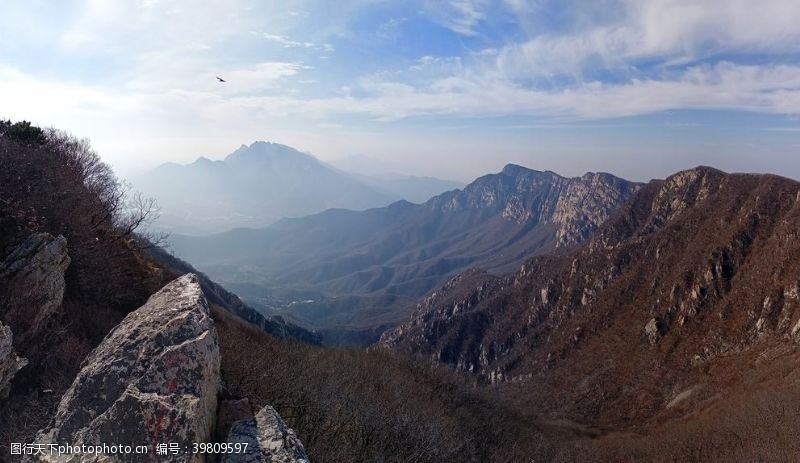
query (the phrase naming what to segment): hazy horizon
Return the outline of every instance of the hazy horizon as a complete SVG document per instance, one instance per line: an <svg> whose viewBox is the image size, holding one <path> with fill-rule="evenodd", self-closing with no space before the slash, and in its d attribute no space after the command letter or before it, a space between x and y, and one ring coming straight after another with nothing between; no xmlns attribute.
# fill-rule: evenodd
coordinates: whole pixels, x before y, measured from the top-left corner
<svg viewBox="0 0 800 463"><path fill-rule="evenodd" d="M769 172L800 179L800 3L784 1L712 1L699 4L679 0L611 1L601 3L503 0L398 1L392 0L349 0L335 5L317 0L292 0L274 4L245 0L201 5L190 2L76 0L58 3L10 1L0 19L0 118L29 120L89 138L100 155L125 177L166 162L189 163L201 156L219 160L239 146L263 139L288 145L328 162L358 154L403 167L403 172L466 182L511 163L570 176L600 170L642 182L701 164L729 171Z"/></svg>
<svg viewBox="0 0 800 463"><path fill-rule="evenodd" d="M742 168L725 168L726 164L731 166L742 165L735 160L727 164L722 156L711 160L717 162L694 162L696 159L661 159L660 166L653 168L653 172L663 172L663 174L646 177L638 177L626 176L609 168L583 169L580 165L566 166L559 168L542 167L551 163L544 162L540 165L529 165L525 161L519 162L497 160L498 163L487 166L487 170L477 172L474 176L464 177L446 176L446 172L428 171L422 166L400 162L394 159L386 160L363 154L354 154L332 159L321 159L312 152L272 140L254 140L235 147L223 154L200 156L188 160L174 161L167 159L151 166L147 166L132 170L117 172L124 178L135 178L145 174L165 164L189 165L202 158L214 161L222 161L239 147L252 145L257 142L264 142L282 144L312 156L323 163L348 173L373 176L392 174L435 178L454 181L467 184L484 175L498 173L508 164L515 164L532 170L551 171L565 177L578 177L591 172L605 172L631 181L644 182L655 179L662 179L682 170L690 169L701 166L707 166L731 173L770 173L800 180L800 173L793 175L778 171L761 168L754 165L752 169ZM649 163L646 159L641 163ZM625 171L623 165L621 170Z"/></svg>

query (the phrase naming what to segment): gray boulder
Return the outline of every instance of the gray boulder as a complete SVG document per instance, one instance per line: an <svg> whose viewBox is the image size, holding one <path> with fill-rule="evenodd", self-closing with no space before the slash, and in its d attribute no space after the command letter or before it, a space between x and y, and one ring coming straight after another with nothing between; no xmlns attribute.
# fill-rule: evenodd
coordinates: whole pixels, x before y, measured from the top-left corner
<svg viewBox="0 0 800 463"><path fill-rule="evenodd" d="M76 379L63 397L50 427L37 435L36 444L103 445L149 446L149 455L123 454L54 456L42 457L37 461L88 462L99 461L161 461L194 462L204 461L204 456L183 452L195 443L210 442L216 414L217 396L220 380L220 359L216 330L196 275L188 274L174 281L152 296L146 304L127 316L88 357ZM156 457L159 444L178 444L182 453Z"/></svg>
<svg viewBox="0 0 800 463"><path fill-rule="evenodd" d="M285 423L274 408L265 405L252 419L238 421L233 423L226 442L232 445L247 443L246 452L224 454L221 462L229 463L309 463L304 447L293 431Z"/></svg>
<svg viewBox="0 0 800 463"><path fill-rule="evenodd" d="M22 368L27 365L27 360L19 357L15 351L12 343L13 339L11 329L0 322L0 399L7 397L10 382L16 373Z"/></svg>
<svg viewBox="0 0 800 463"><path fill-rule="evenodd" d="M658 343L662 336L664 331L664 325L658 318L653 318L649 320L644 329L646 337L651 345Z"/></svg>
<svg viewBox="0 0 800 463"><path fill-rule="evenodd" d="M0 297L2 304L5 320L13 325L16 330L31 331L35 333L43 322L61 307L65 286L64 274L71 261L67 253L67 240L62 236L54 237L47 233L35 233L14 250L0 265L0 281L4 290Z"/></svg>

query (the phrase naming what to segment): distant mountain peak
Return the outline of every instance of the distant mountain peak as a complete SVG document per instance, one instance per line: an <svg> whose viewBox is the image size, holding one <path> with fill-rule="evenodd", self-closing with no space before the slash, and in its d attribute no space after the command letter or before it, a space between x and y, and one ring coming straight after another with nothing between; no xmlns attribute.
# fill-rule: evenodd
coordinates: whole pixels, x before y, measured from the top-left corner
<svg viewBox="0 0 800 463"><path fill-rule="evenodd" d="M194 164L201 165L210 165L220 161L215 161L203 156L201 156L195 160Z"/></svg>
<svg viewBox="0 0 800 463"><path fill-rule="evenodd" d="M285 217L295 217L318 213L331 208L346 208L360 210L387 205L398 198L324 164L311 155L282 144L264 141L256 141L248 145L242 145L222 160L215 160L201 157L190 163L164 165L136 179L137 188L158 200L163 209L158 227L172 232L201 233L217 232L238 227L263 227ZM197 186L202 185L205 193L201 199L195 193Z"/></svg>
<svg viewBox="0 0 800 463"><path fill-rule="evenodd" d="M225 163L238 163L243 162L247 163L283 159L283 160L294 159L317 162L316 158L308 154L299 151L289 146L277 143L264 141L256 141L249 145L243 145L225 158Z"/></svg>
<svg viewBox="0 0 800 463"><path fill-rule="evenodd" d="M502 168L501 174L509 176L517 176L521 174L540 173L538 171L525 167L515 164L507 164Z"/></svg>

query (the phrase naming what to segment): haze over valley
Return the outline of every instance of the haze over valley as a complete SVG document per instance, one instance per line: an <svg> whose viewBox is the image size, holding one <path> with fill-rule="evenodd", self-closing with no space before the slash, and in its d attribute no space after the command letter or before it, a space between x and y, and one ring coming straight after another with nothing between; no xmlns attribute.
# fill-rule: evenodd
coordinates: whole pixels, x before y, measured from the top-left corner
<svg viewBox="0 0 800 463"><path fill-rule="evenodd" d="M460 190L445 192L419 205L403 201L361 212L336 209L303 218L283 220L265 229L241 229L206 237L174 235L169 239L173 251L236 291L255 306L316 328L357 328L373 334L357 342L373 343L381 328L395 324L407 317L412 302L442 283L446 277L470 267L480 267L501 274L511 272L530 256L567 249L585 240L639 186L608 174L587 174L579 178L565 178L551 172L540 172L509 164L500 173L483 176Z"/></svg>
<svg viewBox="0 0 800 463"><path fill-rule="evenodd" d="M461 184L437 179L387 173L377 176L348 173L321 162L312 156L287 146L269 142L256 142L242 146L220 161L213 161L202 157L187 165L166 163L133 179L133 185L144 193L157 199L161 209L161 216L154 226L159 229L171 232L199 234L225 231L236 227L264 227L282 218L303 216L333 208L340 208L360 210L382 206L401 199L420 201Z"/></svg>

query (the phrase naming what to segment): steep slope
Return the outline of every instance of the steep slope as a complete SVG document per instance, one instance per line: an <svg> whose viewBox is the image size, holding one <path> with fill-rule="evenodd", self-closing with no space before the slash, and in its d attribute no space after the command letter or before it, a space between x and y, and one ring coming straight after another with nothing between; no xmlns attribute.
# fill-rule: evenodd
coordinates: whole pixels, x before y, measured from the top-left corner
<svg viewBox="0 0 800 463"><path fill-rule="evenodd" d="M608 174L587 174L579 178L565 178L550 172L540 172L509 164L501 173L481 177L463 189L447 192L419 205L401 201L386 207L364 211L330 210L313 216L282 221L264 230L241 229L209 237L174 236L172 242L174 252L233 289L254 305L279 312L321 327L357 324L361 327L372 327L401 320L410 301L419 298L450 275L470 267L479 267L498 273L512 271L529 256L570 247L584 240L639 186Z"/></svg>
<svg viewBox="0 0 800 463"><path fill-rule="evenodd" d="M255 142L249 146L243 145L220 162L202 158L189 165L165 164L135 179L134 185L149 196L155 197L162 208L162 216L156 225L167 231L189 233L209 233L222 231L237 227L263 227L283 217L297 217L315 213L334 207L343 207L357 210L386 205L397 198L377 190L342 172L328 166L311 156L284 145L266 142Z"/></svg>
<svg viewBox="0 0 800 463"><path fill-rule="evenodd" d="M394 349L416 353L474 374L487 381L515 383L532 407L562 417L614 428L652 424L706 410L739 393L743 398L763 388L766 381L778 381L774 391L796 389L800 375L797 364L800 335L800 264L800 183L775 176L728 174L709 168L697 168L645 186L577 252L564 256L544 256L532 259L506 279L457 277L422 301L409 322L384 334L381 344Z"/></svg>

